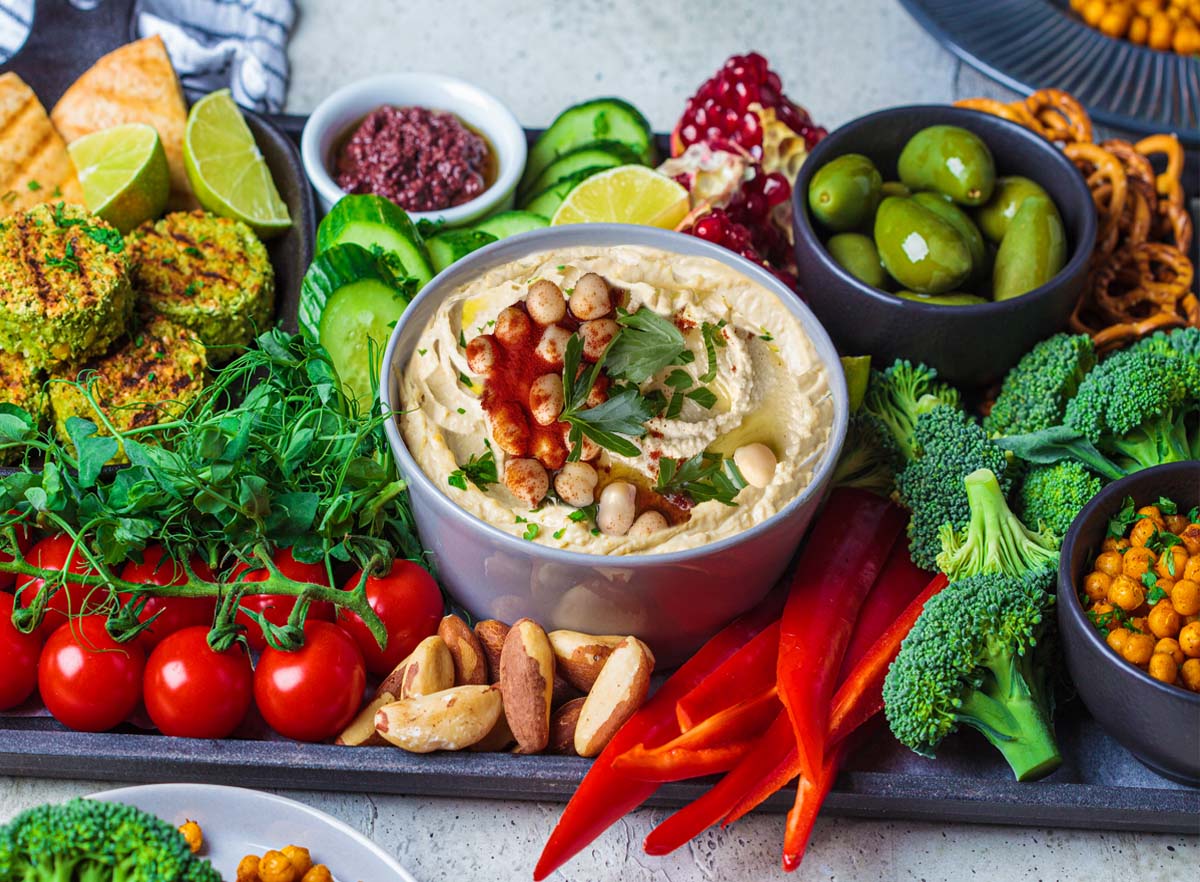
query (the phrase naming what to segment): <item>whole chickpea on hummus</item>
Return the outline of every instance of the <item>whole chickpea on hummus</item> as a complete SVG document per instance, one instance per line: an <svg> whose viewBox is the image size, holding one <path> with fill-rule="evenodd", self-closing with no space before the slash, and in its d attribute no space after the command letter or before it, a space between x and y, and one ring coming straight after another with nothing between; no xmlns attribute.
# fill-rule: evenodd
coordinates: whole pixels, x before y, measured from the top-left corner
<svg viewBox="0 0 1200 882"><path fill-rule="evenodd" d="M771 291L714 259L678 255L642 246L546 251L493 269L448 295L423 333L401 379L401 434L420 468L458 505L489 523L527 540L572 551L614 555L670 552L697 546L745 531L779 511L806 487L830 433L834 412L824 369L800 322Z"/></svg>

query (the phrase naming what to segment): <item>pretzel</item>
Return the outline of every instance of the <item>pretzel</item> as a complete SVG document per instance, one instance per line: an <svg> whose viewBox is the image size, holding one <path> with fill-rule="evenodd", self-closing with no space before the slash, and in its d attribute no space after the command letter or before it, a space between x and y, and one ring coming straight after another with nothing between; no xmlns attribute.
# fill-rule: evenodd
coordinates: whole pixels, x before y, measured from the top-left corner
<svg viewBox="0 0 1200 882"><path fill-rule="evenodd" d="M1117 159L1097 145L1089 143L1070 143L1063 148L1066 155L1084 175L1092 192L1099 216L1098 240L1104 244L1105 254L1114 251L1117 224L1125 208L1127 180L1123 166Z"/></svg>
<svg viewBox="0 0 1200 882"><path fill-rule="evenodd" d="M1142 139L1132 146L1138 153L1146 157L1157 155L1165 155L1167 159L1166 170L1155 179L1156 189L1159 195L1167 197L1174 203L1182 205L1182 190L1181 181L1184 159L1182 146L1174 134L1156 134Z"/></svg>
<svg viewBox="0 0 1200 882"><path fill-rule="evenodd" d="M1132 143L1118 139L1109 139L1099 144L1100 148L1110 153L1120 161L1128 179L1144 181L1150 188L1152 195L1156 195L1156 179L1153 167L1147 156L1137 151Z"/></svg>
<svg viewBox="0 0 1200 882"><path fill-rule="evenodd" d="M1168 201L1160 201L1158 208L1158 216L1159 226L1157 238L1161 240L1170 239L1173 245L1183 254L1188 254L1193 231L1193 225L1190 213L1183 207Z"/></svg>
<svg viewBox="0 0 1200 882"><path fill-rule="evenodd" d="M987 98L971 98L955 101L954 106L986 113L1003 118L1027 128L1033 128L1036 121L1025 106L1019 102L1007 104L995 99Z"/></svg>
<svg viewBox="0 0 1200 882"><path fill-rule="evenodd" d="M1091 143L1093 138L1091 121L1082 105L1070 94L1056 89L1042 89L1031 94L1024 103L1030 114L1041 126L1043 136L1049 140L1067 143Z"/></svg>

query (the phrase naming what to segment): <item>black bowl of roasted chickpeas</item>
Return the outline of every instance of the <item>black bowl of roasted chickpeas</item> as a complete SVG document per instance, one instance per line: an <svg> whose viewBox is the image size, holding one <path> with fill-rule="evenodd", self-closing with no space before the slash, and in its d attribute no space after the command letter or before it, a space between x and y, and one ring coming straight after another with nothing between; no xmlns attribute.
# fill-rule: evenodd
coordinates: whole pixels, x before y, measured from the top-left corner
<svg viewBox="0 0 1200 882"><path fill-rule="evenodd" d="M1154 771L1182 783L1200 787L1200 461L1163 465L1140 471L1107 486L1079 514L1064 539L1059 570L1058 623L1068 671L1087 710L1124 746Z"/></svg>

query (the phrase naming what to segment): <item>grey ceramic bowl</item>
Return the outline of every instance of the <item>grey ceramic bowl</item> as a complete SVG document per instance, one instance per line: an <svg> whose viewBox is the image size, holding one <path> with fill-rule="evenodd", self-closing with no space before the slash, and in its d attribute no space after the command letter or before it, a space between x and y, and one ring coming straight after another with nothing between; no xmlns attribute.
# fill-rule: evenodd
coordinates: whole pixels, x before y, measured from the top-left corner
<svg viewBox="0 0 1200 882"><path fill-rule="evenodd" d="M813 310L827 328L840 351L849 354L869 354L887 363L900 356L931 365L948 381L963 386L981 386L998 380L1033 344L1063 328L1083 286L1096 232L1096 211L1084 178L1056 146L1014 123L979 112L942 105L896 107L862 117L834 131L818 144L802 166L793 191L795 250L802 289ZM877 165L885 180L896 180L896 162L906 141L920 130L935 124L957 125L974 132L986 142L994 156L998 175L1022 175L1039 183L1057 204L1069 239L1067 264L1049 283L1014 299L971 306L943 307L901 299L860 282L834 261L823 244L827 232L814 226L806 199L811 178L826 162L847 153L863 153Z"/></svg>
<svg viewBox="0 0 1200 882"><path fill-rule="evenodd" d="M1152 504L1164 496L1175 501L1183 513L1200 504L1200 462L1194 461L1159 466L1135 473L1105 487L1078 515L1064 539L1060 558L1057 610L1060 638L1072 681L1088 710L1117 741L1153 770L1169 778L1200 787L1200 694L1158 681L1117 656L1086 617L1078 596L1083 579L1106 534L1108 520L1122 508L1122 500L1130 495L1138 506Z"/></svg>
<svg viewBox="0 0 1200 882"><path fill-rule="evenodd" d="M826 492L845 433L848 409L844 379L836 351L814 314L770 274L730 251L692 237L668 231L629 225L591 224L547 228L505 239L475 252L436 276L405 311L385 350L381 395L386 411L401 410L397 381L441 301L458 287L491 268L539 251L576 246L645 246L679 254L717 259L775 293L806 329L828 374L835 415L830 437L815 466L812 484L773 517L738 535L689 550L663 554L608 557L554 549L524 541L490 525L459 507L420 469L405 446L396 420L386 423L388 438L402 474L408 479L416 523L422 541L434 555L441 580L453 597L474 615L509 622L526 615L549 629L566 628L592 633L634 634L650 644L662 668L679 662L728 621L759 602L781 576Z"/></svg>

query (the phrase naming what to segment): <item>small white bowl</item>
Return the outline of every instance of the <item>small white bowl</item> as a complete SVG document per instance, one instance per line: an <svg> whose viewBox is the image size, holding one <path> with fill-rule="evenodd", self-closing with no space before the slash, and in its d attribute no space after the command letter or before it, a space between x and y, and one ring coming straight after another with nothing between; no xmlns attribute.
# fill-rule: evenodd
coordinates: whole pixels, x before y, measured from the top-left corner
<svg viewBox="0 0 1200 882"><path fill-rule="evenodd" d="M496 180L482 194L467 202L438 211L408 213L413 220L443 221L450 226L464 224L511 205L514 190L524 168L527 152L525 133L511 111L491 94L470 83L452 77L425 73L397 73L371 77L341 88L322 101L310 116L303 129L301 150L304 168L318 195L323 211L328 212L345 194L330 174L334 145L368 114L382 105L423 107L433 110L449 111L485 135L496 153L498 168Z"/></svg>

